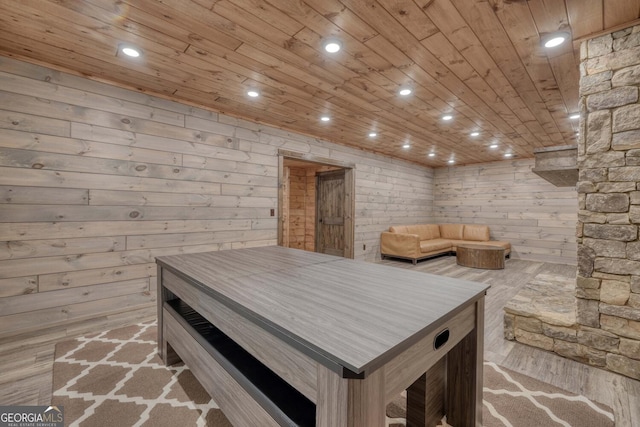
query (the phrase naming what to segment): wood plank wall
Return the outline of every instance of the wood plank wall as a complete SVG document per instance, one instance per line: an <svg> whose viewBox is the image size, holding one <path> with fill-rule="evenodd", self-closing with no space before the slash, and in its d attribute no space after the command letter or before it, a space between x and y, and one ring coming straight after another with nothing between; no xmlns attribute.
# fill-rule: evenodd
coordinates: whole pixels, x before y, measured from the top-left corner
<svg viewBox="0 0 640 427"><path fill-rule="evenodd" d="M284 165L283 172L283 176L281 185L282 189L282 198L281 203L283 204L282 211L283 231L283 235L281 245L285 247L291 247L290 236L290 227L291 223L290 214L290 168Z"/></svg>
<svg viewBox="0 0 640 427"><path fill-rule="evenodd" d="M431 220L433 173L431 169L288 132L0 56L0 270L0 339L49 327L62 327L125 312L147 317L155 313L155 257L161 255L277 244L277 219L269 214L272 208L277 212L277 151L281 148L356 164L356 203L355 258L372 260L379 255L379 234L393 224L424 222Z"/></svg>
<svg viewBox="0 0 640 427"><path fill-rule="evenodd" d="M306 226L306 212L307 172L305 168L295 167L289 167L289 226L289 247L306 250L305 238Z"/></svg>
<svg viewBox="0 0 640 427"><path fill-rule="evenodd" d="M578 203L575 187L556 187L531 172L534 162L533 158L489 163L460 167L443 168L435 170L434 187L434 215L438 222L486 224L490 226L492 239L509 240L513 246L512 257L517 258L575 265L577 261L576 231Z"/></svg>
<svg viewBox="0 0 640 427"><path fill-rule="evenodd" d="M306 169L305 210L304 233L304 249L308 251L315 251L316 241L316 235L315 231L316 227L316 208L317 204L316 195L316 172L331 170L334 168L328 167L310 167Z"/></svg>
<svg viewBox="0 0 640 427"><path fill-rule="evenodd" d="M287 204L285 211L283 236L284 246L315 252L316 202L316 173L338 169L336 167L319 165L309 163L305 166L298 161L299 166L285 166L285 175L289 179L283 184L286 191L284 192L286 200L282 201Z"/></svg>

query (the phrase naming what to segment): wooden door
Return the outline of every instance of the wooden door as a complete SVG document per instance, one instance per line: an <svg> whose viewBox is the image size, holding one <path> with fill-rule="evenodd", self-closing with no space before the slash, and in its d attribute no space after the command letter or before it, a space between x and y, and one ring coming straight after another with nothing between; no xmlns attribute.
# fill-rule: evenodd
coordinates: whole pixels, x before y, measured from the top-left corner
<svg viewBox="0 0 640 427"><path fill-rule="evenodd" d="M317 173L316 210L316 252L340 256L347 257L345 241L345 169L326 172Z"/></svg>

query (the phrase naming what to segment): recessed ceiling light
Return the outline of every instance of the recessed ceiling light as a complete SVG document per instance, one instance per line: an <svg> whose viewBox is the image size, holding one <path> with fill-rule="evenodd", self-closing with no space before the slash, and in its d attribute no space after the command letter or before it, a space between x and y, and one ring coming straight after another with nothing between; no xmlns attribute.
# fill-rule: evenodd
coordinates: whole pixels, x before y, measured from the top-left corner
<svg viewBox="0 0 640 427"><path fill-rule="evenodd" d="M447 121L454 119L452 115L444 115L443 117L442 115L442 120Z"/></svg>
<svg viewBox="0 0 640 427"><path fill-rule="evenodd" d="M542 38L542 42L545 48L552 48L560 45L566 41L569 37L569 33L564 32L549 34Z"/></svg>
<svg viewBox="0 0 640 427"><path fill-rule="evenodd" d="M451 159L447 161L449 162L447 163L451 164L455 163L454 159Z"/></svg>
<svg viewBox="0 0 640 427"><path fill-rule="evenodd" d="M489 148L494 149L498 147L498 144L491 144L489 147Z"/></svg>
<svg viewBox="0 0 640 427"><path fill-rule="evenodd" d="M320 119L321 121L326 122L330 121L330 117L328 116L322 116Z"/></svg>
<svg viewBox="0 0 640 427"><path fill-rule="evenodd" d="M434 157L435 155L435 153L430 153L429 152L428 157Z"/></svg>
<svg viewBox="0 0 640 427"><path fill-rule="evenodd" d="M250 97L256 98L254 97L259 97L260 93L258 90L255 89L251 89L247 91L247 95Z"/></svg>
<svg viewBox="0 0 640 427"><path fill-rule="evenodd" d="M469 134L471 135L469 136L475 137L479 136L480 133L478 132L473 132Z"/></svg>
<svg viewBox="0 0 640 427"><path fill-rule="evenodd" d="M141 55L141 50L138 48L134 46L130 45L121 45L120 47L120 51L127 56L134 58L140 57Z"/></svg>
<svg viewBox="0 0 640 427"><path fill-rule="evenodd" d="M570 114L569 119L575 120L580 118L581 117L580 113L576 113L571 115Z"/></svg>
<svg viewBox="0 0 640 427"><path fill-rule="evenodd" d="M336 38L329 38L324 41L323 46L325 50L329 53L335 53L341 50L342 46L342 42L338 39Z"/></svg>
<svg viewBox="0 0 640 427"><path fill-rule="evenodd" d="M370 132L368 136L371 137L376 137L377 135L377 133L375 132Z"/></svg>
<svg viewBox="0 0 640 427"><path fill-rule="evenodd" d="M402 147L406 149L410 148L410 144L408 143L404 143Z"/></svg>
<svg viewBox="0 0 640 427"><path fill-rule="evenodd" d="M505 157L509 158L513 156L513 154L511 153L505 153L504 156Z"/></svg>
<svg viewBox="0 0 640 427"><path fill-rule="evenodd" d="M407 87L401 87L398 93L402 96L406 96L411 94L412 93L412 89Z"/></svg>

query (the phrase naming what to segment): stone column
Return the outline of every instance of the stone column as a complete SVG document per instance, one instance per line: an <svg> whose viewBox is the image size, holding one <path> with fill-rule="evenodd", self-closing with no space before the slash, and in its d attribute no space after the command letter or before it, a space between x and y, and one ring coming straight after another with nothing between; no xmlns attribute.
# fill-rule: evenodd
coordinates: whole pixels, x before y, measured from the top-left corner
<svg viewBox="0 0 640 427"><path fill-rule="evenodd" d="M640 244L639 237L640 215L640 25L583 42L581 48L581 72L580 89L582 118L578 150L579 179L578 184L579 217L577 229L578 245L578 275L576 284L578 339L591 363L640 380Z"/></svg>

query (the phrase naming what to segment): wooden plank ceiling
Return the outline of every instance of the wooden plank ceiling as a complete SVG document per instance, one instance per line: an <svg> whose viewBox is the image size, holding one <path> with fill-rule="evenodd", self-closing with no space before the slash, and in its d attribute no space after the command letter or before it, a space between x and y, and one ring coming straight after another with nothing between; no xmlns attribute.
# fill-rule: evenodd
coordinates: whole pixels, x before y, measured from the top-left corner
<svg viewBox="0 0 640 427"><path fill-rule="evenodd" d="M567 43L551 50L540 47L540 38L559 30L569 32L574 40L639 19L640 0L115 0L1 0L0 5L0 53L196 105L335 142L404 159L433 167L446 166L449 159L461 165L499 160L508 152L517 157L532 157L535 148L575 143L578 122L567 117L578 110L579 44ZM339 37L344 48L336 54L326 53L321 45L328 37ZM126 42L138 46L144 53L134 60L117 51ZM400 87L410 86L414 93L405 97L397 95ZM252 99L245 94L249 88L259 89L260 96ZM319 121L322 114L331 117L329 122ZM441 119L446 113L454 117L449 122Z"/></svg>

